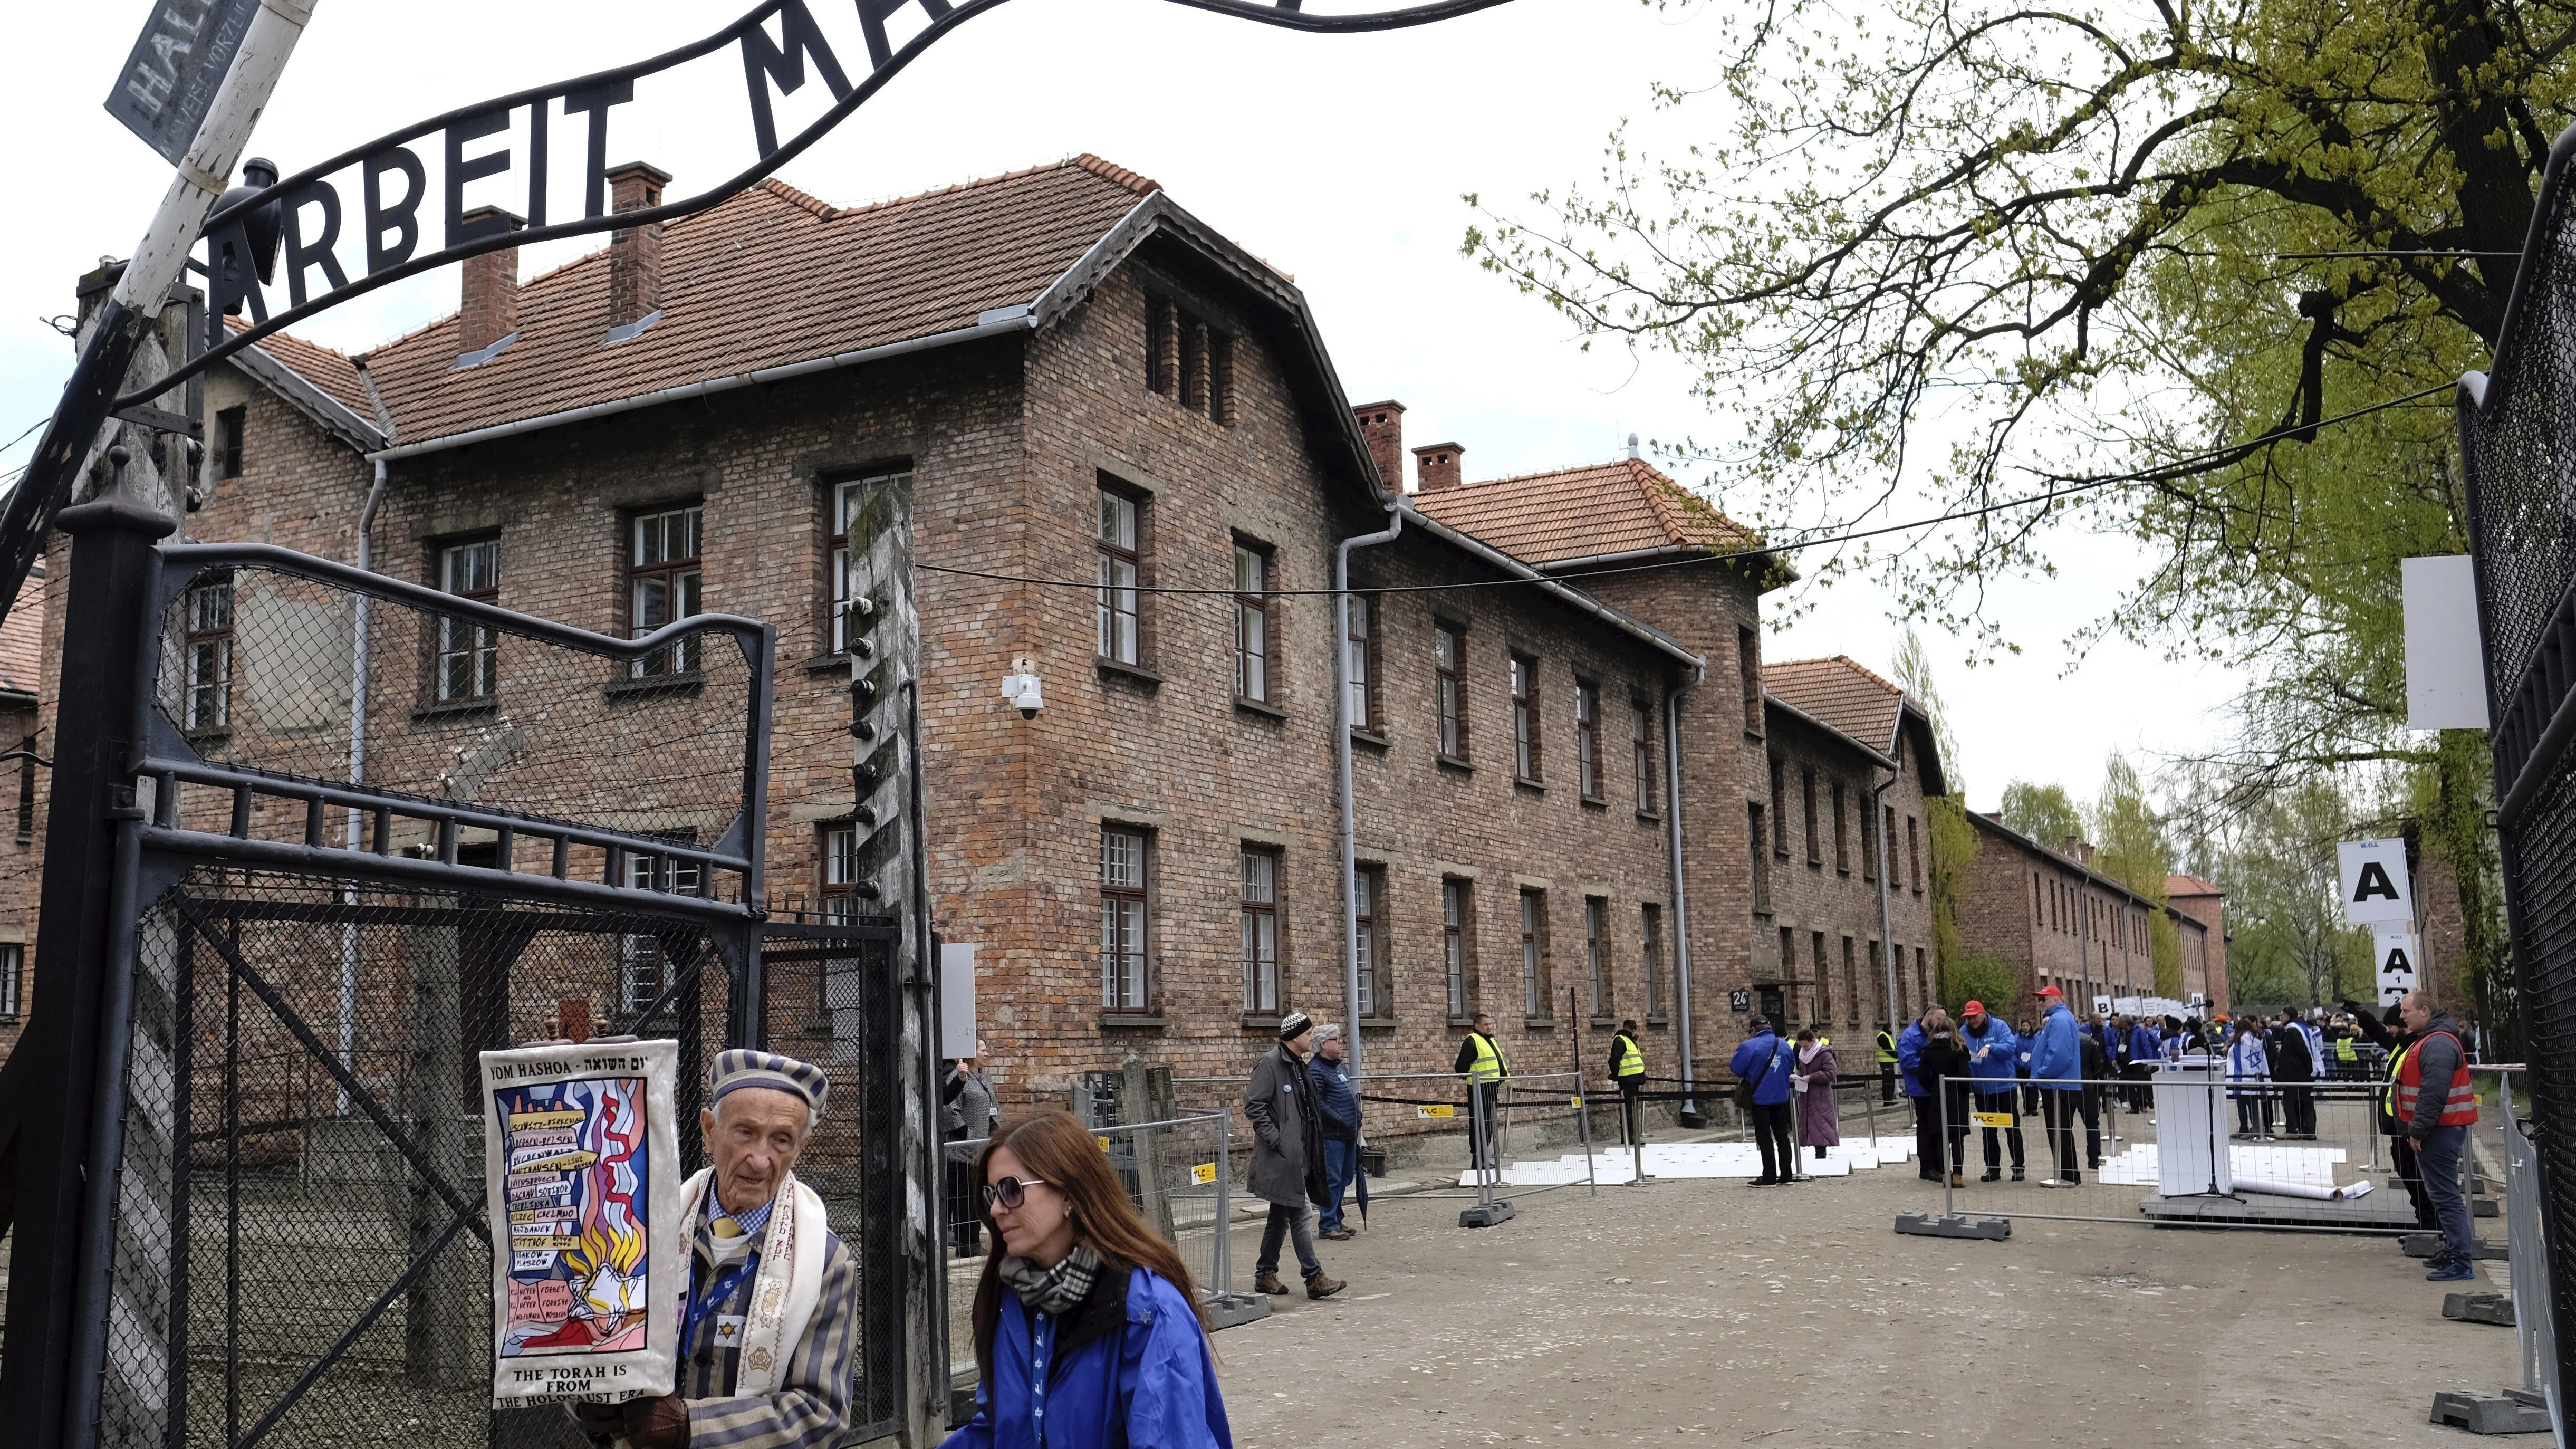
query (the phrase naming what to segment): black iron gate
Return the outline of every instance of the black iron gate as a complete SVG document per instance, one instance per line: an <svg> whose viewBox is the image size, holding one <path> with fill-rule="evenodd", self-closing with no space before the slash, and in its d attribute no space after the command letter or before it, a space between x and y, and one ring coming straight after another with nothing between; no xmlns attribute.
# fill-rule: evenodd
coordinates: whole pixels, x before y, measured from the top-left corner
<svg viewBox="0 0 2576 1449"><path fill-rule="evenodd" d="M2486 665L2504 882L2513 950L2515 994L2534 1098L2545 1240L2563 1246L2576 1225L2576 754L2569 749L2576 736L2576 237L2569 169L2576 161L2576 127L2553 146L2491 372L2462 378L2458 410ZM2556 1383L2576 1385L2576 1251L2551 1251L2549 1292L2557 1352Z"/></svg>
<svg viewBox="0 0 2576 1449"><path fill-rule="evenodd" d="M873 1438L901 1420L904 1267L894 1222L923 1174L896 1155L914 1109L891 918L772 928L761 910L772 638L757 622L703 615L635 641L615 640L261 545L151 547L157 523L110 497L76 546L67 638L108 654L94 699L65 700L59 731L75 756L56 783L31 1061L67 1070L49 1103L37 1073L13 1057L0 1123L17 1129L15 1280L0 1378L12 1402L42 1401L42 1374L59 1374L63 1438L134 1449L247 1449L257 1444L552 1445L568 1442L560 1410L489 1410L492 1299L477 1053L568 1034L669 1036L679 1041L683 1166L704 1165L694 1121L709 1058L726 1044L774 1044L833 1066L837 1099L804 1169L861 1266L863 1350L853 1399ZM104 879L58 879L95 844ZM102 801L88 842L77 819L84 787ZM50 1139L35 1126L48 1109L73 1117Z"/></svg>

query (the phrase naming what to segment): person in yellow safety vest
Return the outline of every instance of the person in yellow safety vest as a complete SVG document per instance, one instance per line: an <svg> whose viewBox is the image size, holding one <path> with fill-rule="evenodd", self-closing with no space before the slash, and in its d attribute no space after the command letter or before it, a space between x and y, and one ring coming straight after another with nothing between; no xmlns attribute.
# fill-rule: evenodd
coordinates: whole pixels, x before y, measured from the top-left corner
<svg viewBox="0 0 2576 1449"><path fill-rule="evenodd" d="M1875 1049L1882 1093L1882 1105L1891 1106L1895 1105L1898 1061L1895 1038L1887 1025L1882 1024L1875 1034Z"/></svg>
<svg viewBox="0 0 2576 1449"><path fill-rule="evenodd" d="M2402 1131L2414 1141L2425 1188L2441 1228L2442 1246L2430 1260L2427 1281L2466 1281L2474 1279L2472 1226L2460 1169L2469 1131L2478 1121L2480 1110L2473 1088L2466 1050L2457 1025L2421 991L2412 991L2401 1002L2403 1023L2415 1038L2396 1074L2394 1115Z"/></svg>
<svg viewBox="0 0 2576 1449"><path fill-rule="evenodd" d="M1609 1049L1608 1070L1621 1095L1621 1115L1626 1144L1642 1144L1641 1091L1646 1069L1635 1019L1625 1019L1613 1037Z"/></svg>
<svg viewBox="0 0 2576 1449"><path fill-rule="evenodd" d="M1497 1124L1499 1085L1510 1076L1508 1063L1492 1033L1492 1019L1488 1013L1477 1012L1459 1051L1452 1070L1467 1078L1470 1088L1470 1118L1471 1168L1486 1167L1487 1131Z"/></svg>

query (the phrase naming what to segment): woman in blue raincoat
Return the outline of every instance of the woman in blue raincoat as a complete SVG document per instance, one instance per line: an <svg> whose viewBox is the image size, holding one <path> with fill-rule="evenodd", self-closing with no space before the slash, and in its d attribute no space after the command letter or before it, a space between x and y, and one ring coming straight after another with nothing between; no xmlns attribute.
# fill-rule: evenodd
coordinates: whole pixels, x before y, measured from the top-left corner
<svg viewBox="0 0 2576 1449"><path fill-rule="evenodd" d="M1176 1253L1139 1216L1092 1134L1063 1110L1039 1113L995 1134L976 1164L980 1213L994 1233L971 1313L979 1377L974 1418L944 1441L945 1449L1231 1449L1231 1436L1191 1275Z"/></svg>

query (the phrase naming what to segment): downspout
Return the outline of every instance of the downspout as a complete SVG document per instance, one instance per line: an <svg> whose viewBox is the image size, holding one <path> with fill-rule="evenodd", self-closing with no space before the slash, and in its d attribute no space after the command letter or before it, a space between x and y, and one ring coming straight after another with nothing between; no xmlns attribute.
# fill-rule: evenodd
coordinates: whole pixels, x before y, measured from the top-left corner
<svg viewBox="0 0 2576 1449"><path fill-rule="evenodd" d="M1893 940L1889 898L1888 839L1887 816L1883 803L1884 792L1898 783L1901 775L1892 769L1889 778L1874 787L1870 796L1871 832L1875 842L1878 908L1884 971L1883 1003L1888 1015L1891 1036L1901 1033L1907 1023L1896 1022L1898 1001L1899 947ZM1924 1005L1927 1011L1931 1003L1927 1001Z"/></svg>
<svg viewBox="0 0 2576 1449"><path fill-rule="evenodd" d="M1340 819L1340 858L1345 931L1346 1047L1349 1075L1363 1076L1359 1021L1359 968L1357 946L1355 813L1349 687L1349 557L1355 548L1375 546L1393 541L1401 534L1405 511L1400 478L1393 483L1399 494L1387 505L1391 524L1380 532L1343 538L1336 546L1333 583L1338 632L1334 642L1336 746Z"/></svg>
<svg viewBox="0 0 2576 1449"><path fill-rule="evenodd" d="M356 598L354 614L348 781L353 787L363 783L365 763L365 734L368 675L369 599L362 593ZM354 1043L357 949L354 920L343 924L338 1025L338 1059L344 1071L352 1068ZM381 455L373 461L373 479L357 526L356 565L361 570L372 570L371 529L388 482L388 463ZM362 848L362 814L354 805L348 813L347 848L354 854ZM346 1116L350 1105L345 1087L338 1095L338 1114ZM344 901L353 908L357 903L354 889L344 893Z"/></svg>
<svg viewBox="0 0 2576 1449"><path fill-rule="evenodd" d="M1692 1092L1694 1083L1689 926L1687 916L1678 719L1680 697L1704 683L1704 661L1685 684L1667 691L1665 703L1666 785L1672 876L1677 1003L1680 1032L1680 1074L1684 1089L1680 1113L1686 1126L1700 1115Z"/></svg>

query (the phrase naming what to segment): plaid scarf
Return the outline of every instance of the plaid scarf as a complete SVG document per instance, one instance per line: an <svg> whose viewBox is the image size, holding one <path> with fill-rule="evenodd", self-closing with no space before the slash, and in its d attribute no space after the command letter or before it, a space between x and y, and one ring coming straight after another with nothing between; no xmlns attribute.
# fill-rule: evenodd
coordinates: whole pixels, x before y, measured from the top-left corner
<svg viewBox="0 0 2576 1449"><path fill-rule="evenodd" d="M1030 1258L1006 1256L997 1269L1001 1280L1015 1291L1030 1311L1059 1316L1081 1303L1091 1290L1102 1262L1090 1247L1078 1244L1052 1268L1040 1270Z"/></svg>

